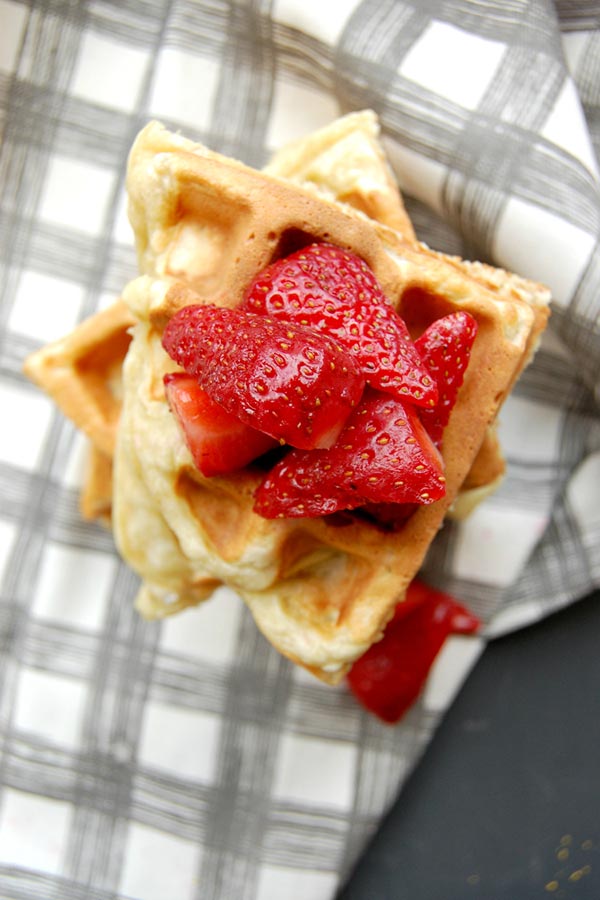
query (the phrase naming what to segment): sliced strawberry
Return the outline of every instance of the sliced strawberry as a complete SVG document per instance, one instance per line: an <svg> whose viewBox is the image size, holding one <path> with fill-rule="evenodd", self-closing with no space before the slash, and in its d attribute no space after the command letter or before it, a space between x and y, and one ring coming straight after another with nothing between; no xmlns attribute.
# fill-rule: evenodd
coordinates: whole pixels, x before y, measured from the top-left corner
<svg viewBox="0 0 600 900"><path fill-rule="evenodd" d="M422 689L430 668L449 634L473 634L481 627L478 619L448 594L434 589L415 579L409 586L405 601L398 604L394 616L387 626L382 639L371 647L353 666L348 676L348 685L362 705L388 723L396 723L415 701Z"/></svg>
<svg viewBox="0 0 600 900"><path fill-rule="evenodd" d="M180 427L186 444L198 469L206 476L222 475L240 469L278 444L274 439L248 426L222 408L199 386L196 379L184 373L172 373L164 376L165 391L169 405Z"/></svg>
<svg viewBox="0 0 600 900"><path fill-rule="evenodd" d="M333 338L315 333L304 327L276 321L238 309L227 309L209 305L185 307L172 317L164 332L163 345L171 357L199 382L211 398L248 425L292 446L308 449L328 447L334 443L350 413L362 395L364 379L351 355Z"/></svg>
<svg viewBox="0 0 600 900"><path fill-rule="evenodd" d="M366 263L354 254L332 244L314 244L274 263L262 272L249 288L243 305L254 312L307 326L336 338L356 356L368 383L401 399L426 407L434 405L437 399L437 387L423 363L411 339L404 321L395 311Z"/></svg>
<svg viewBox="0 0 600 900"><path fill-rule="evenodd" d="M291 451L266 476L256 493L255 510L266 518L316 516L357 507L369 502L430 504L444 495L445 487L441 458L421 424L416 408L378 391L367 389L360 404L352 414L334 446L330 449L310 452Z"/></svg>
<svg viewBox="0 0 600 900"><path fill-rule="evenodd" d="M468 313L459 311L434 321L415 342L418 350L437 384L439 395L438 403L434 408L420 410L421 419L434 443L440 447L444 429L447 424L459 390L463 383L465 372L469 362L471 351L478 329L477 321Z"/></svg>

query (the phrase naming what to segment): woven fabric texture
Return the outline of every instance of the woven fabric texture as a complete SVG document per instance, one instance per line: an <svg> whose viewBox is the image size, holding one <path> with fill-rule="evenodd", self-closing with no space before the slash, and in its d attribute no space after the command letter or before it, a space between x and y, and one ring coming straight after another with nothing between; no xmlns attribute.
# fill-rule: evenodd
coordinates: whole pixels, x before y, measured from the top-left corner
<svg viewBox="0 0 600 900"><path fill-rule="evenodd" d="M538 0L247 0L0 0L0 294L0 577L0 897L66 900L330 900L427 744L456 690L484 646L484 639L454 638L444 649L422 696L397 727L386 726L359 709L345 687L329 688L290 665L265 643L237 595L223 588L205 605L159 624L143 623L133 608L137 579L118 558L108 531L80 519L77 501L85 443L72 426L22 374L24 357L115 298L136 270L126 211L124 175L128 150L138 130L151 118L252 165L262 166L272 150L350 111L370 107L380 115L386 146L419 236L436 249L488 261L549 284L554 296L551 324L536 358L503 410L500 432L509 472L499 491L462 524L447 524L431 549L423 574L459 597L486 622L487 638L534 621L600 586L600 250L600 11L597 3Z"/></svg>

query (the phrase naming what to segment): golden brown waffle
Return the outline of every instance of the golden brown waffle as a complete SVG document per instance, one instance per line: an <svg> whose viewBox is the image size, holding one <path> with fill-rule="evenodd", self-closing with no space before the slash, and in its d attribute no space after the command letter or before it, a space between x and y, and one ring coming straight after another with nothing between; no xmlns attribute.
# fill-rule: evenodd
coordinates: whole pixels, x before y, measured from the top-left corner
<svg viewBox="0 0 600 900"><path fill-rule="evenodd" d="M519 290L508 289L505 278L444 257L316 191L309 192L285 180L260 173L173 135L154 122L141 132L131 153L128 178L130 209L143 275L128 286L123 296L137 322L124 368L124 403L117 440L113 524L120 551L144 580L137 605L146 616L160 616L204 598L216 583L229 584L243 596L262 631L280 651L328 681L338 681L350 663L377 639L421 562L475 460L501 403L527 358L549 296L543 288L519 280ZM365 259L416 337L433 320L454 310L468 310L480 324L465 382L443 440L448 495L442 501L419 509L398 533L390 533L354 514L344 519L264 520L252 511L253 494L262 474L252 466L226 477L206 479L195 469L165 400L162 377L174 367L159 343L164 325L175 311L195 301L236 307L254 276L273 260L315 240L325 240L350 249ZM518 295L527 288L529 303Z"/></svg>
<svg viewBox="0 0 600 900"><path fill-rule="evenodd" d="M240 591L263 631L280 650L327 680L338 681L346 668L378 635L419 565L450 504L459 516L496 482L503 465L488 424L529 356L547 316L547 290L497 269L447 258L418 245L377 141L377 124L371 113L352 115L277 155L264 175L151 125L142 132L131 154L129 173L130 210L143 276L126 288L124 303L82 325L67 338L31 358L27 371L93 441L92 465L81 502L86 515L110 516L111 461L116 425L120 421L114 525L123 554L144 578L137 605L146 616L163 616L206 598L222 582ZM227 478L205 479L197 472L167 409L161 375L173 366L160 347L160 332L171 312L199 299L235 306L248 282L268 262L313 239L328 239L363 255L416 334L433 318L460 307L477 316L481 328L460 400L444 437L449 493L443 502L419 510L399 534L390 534L353 515L345 526L322 520L268 522L252 513L252 494L260 475L250 468ZM137 322L124 370L125 408L121 416L121 370L132 322Z"/></svg>

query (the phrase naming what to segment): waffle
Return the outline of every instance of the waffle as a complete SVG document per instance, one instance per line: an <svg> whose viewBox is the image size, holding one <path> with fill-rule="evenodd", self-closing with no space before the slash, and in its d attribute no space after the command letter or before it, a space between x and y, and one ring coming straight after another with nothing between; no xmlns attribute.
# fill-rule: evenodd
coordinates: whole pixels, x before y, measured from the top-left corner
<svg viewBox="0 0 600 900"><path fill-rule="evenodd" d="M501 461L491 427L499 407L531 353L547 316L547 290L496 269L444 257L418 244L376 140L376 123L371 114L358 114L278 154L262 174L170 133L154 122L141 132L131 153L128 174L130 210L142 276L130 284L109 316L115 330L81 327L57 346L40 351L28 365L28 371L92 439L103 476L88 500L89 515L97 498L106 517L110 460L117 428L112 523L121 552L143 579L136 606L144 616L157 618L206 599L220 583L234 587L247 602L259 627L280 651L328 682L338 681L350 665L380 634L451 508L458 514L461 498L476 499L498 479ZM399 533L387 532L358 513L339 519L266 521L252 512L253 494L262 474L253 466L226 477L204 479L193 465L165 401L161 377L174 367L160 346L161 331L171 314L189 303L206 302L237 306L248 283L269 262L311 241L327 239L364 257L416 336L436 317L463 308L478 318L479 332L464 385L443 441L448 493L443 501L418 510ZM99 378L92 390L86 337L95 334ZM342 176L343 158L352 160L346 181Z"/></svg>
<svg viewBox="0 0 600 900"><path fill-rule="evenodd" d="M308 191L278 173L260 173L171 134L154 122L141 132L131 152L128 179L131 220L136 234L142 275L126 288L124 299L137 322L124 368L124 404L117 440L113 525L120 551L144 580L137 606L146 616L160 616L203 599L216 583L226 583L241 594L267 638L283 653L328 681L337 681L357 657L379 637L396 604L421 565L428 548L474 462L501 403L528 357L546 292L532 286L533 303L525 302L503 276L473 267L432 252L405 235L317 189ZM252 466L226 477L204 478L195 468L164 398L162 376L175 367L160 346L164 325L177 310L194 302L238 306L249 283L271 261L313 241L325 240L349 249L365 259L415 336L433 320L454 310L468 310L479 322L479 331L464 384L443 441L447 492L443 501L418 509L399 532L388 532L358 514L339 519L265 520L253 512L253 494L263 474Z"/></svg>

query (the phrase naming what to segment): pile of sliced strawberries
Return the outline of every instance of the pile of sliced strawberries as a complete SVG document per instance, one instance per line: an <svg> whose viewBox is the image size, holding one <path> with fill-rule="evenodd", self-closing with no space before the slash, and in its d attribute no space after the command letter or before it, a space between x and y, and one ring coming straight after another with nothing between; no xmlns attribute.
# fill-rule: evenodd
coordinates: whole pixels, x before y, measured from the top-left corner
<svg viewBox="0 0 600 900"><path fill-rule="evenodd" d="M441 448L443 432L464 377L478 325L468 313L456 312L433 322L415 342L411 338L405 323L388 301L370 268L354 254L330 244L316 243L270 265L257 277L236 310L207 305L189 306L172 317L164 331L163 346L184 371L165 376L166 395L198 469L206 476L222 475L242 467L278 445L289 449L265 476L255 495L255 511L267 518L316 516L360 508L402 522L414 504L431 504L446 493Z"/></svg>

